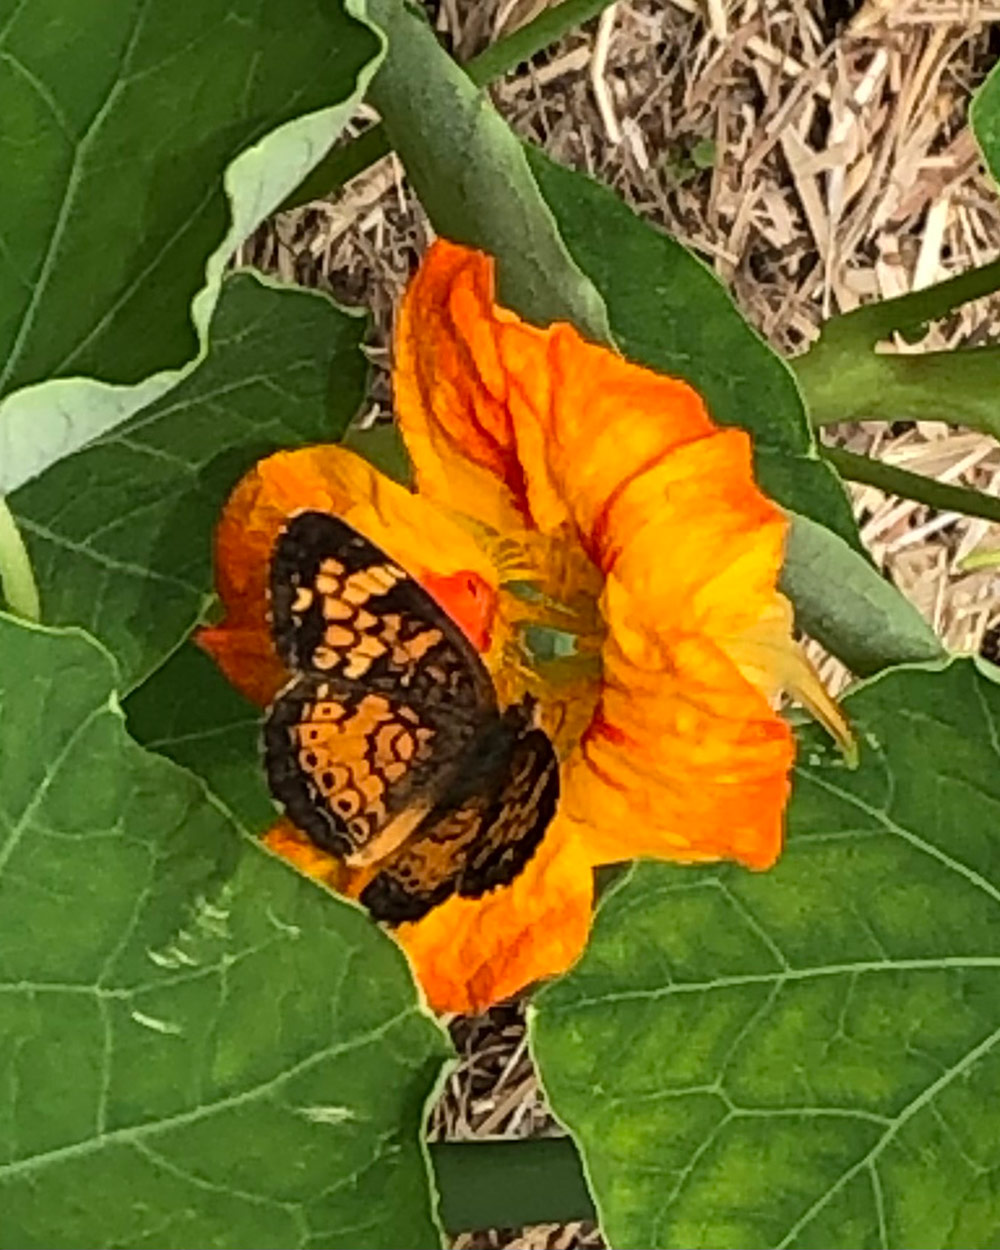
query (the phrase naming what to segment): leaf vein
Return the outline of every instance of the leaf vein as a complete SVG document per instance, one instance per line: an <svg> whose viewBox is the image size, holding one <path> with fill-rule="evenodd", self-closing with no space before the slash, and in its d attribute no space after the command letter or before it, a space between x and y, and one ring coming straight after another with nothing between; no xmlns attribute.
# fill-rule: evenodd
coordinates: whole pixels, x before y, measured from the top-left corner
<svg viewBox="0 0 1000 1250"><path fill-rule="evenodd" d="M1000 890L969 865L953 858L940 848L894 821L887 811L873 807L860 797L829 782L812 773L809 778L821 788L841 798L869 815L887 830L918 850L942 863L956 874L964 877L994 901L1000 903Z"/></svg>
<svg viewBox="0 0 1000 1250"><path fill-rule="evenodd" d="M335 1043L292 1065L284 1071L239 1092L173 1115L109 1131L99 1137L92 1137L5 1164L0 1164L0 1179L26 1174L70 1159L84 1157L99 1149L115 1144L133 1144L147 1137L201 1121L218 1113L239 1107L278 1090L291 1079L330 1059L378 1041L406 1019L420 1014L419 1008L408 1006L376 1027L345 1041Z"/></svg>
<svg viewBox="0 0 1000 1250"><path fill-rule="evenodd" d="M777 1243L776 1250L787 1250L805 1227L836 1193L862 1169L874 1164L877 1159L905 1125L943 1089L985 1055L1000 1041L1000 1027L998 1027L912 1100L897 1116L875 1144L862 1158L845 1171L809 1208L788 1231L786 1235Z"/></svg>

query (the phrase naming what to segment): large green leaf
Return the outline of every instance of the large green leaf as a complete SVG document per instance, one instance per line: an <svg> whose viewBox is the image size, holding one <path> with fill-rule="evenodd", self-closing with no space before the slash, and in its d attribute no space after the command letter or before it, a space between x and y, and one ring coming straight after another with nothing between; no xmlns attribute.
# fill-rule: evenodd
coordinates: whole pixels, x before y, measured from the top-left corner
<svg viewBox="0 0 1000 1250"><path fill-rule="evenodd" d="M88 448L65 459L15 493L9 500L27 543L41 591L43 619L48 623L86 626L116 654L128 686L150 673L197 622L211 593L211 535L224 499L242 474L260 457L283 447L339 438L363 398L366 365L358 347L365 328L365 319L344 312L319 293L268 285L248 272L228 279L212 322L210 354L199 367L167 395Z"/></svg>
<svg viewBox="0 0 1000 1250"><path fill-rule="evenodd" d="M642 863L601 905L589 950L571 974L538 996L532 1043L554 1110L578 1138L610 1243L619 1249L671 1247L983 1247L996 1245L1000 1219L998 1084L1000 1080L1000 686L972 661L956 661L941 670L895 670L856 692L845 705L862 739L862 766L851 772L817 732L803 735L786 851L775 870L758 875L730 865L700 869Z"/></svg>
<svg viewBox="0 0 1000 1250"><path fill-rule="evenodd" d="M125 734L115 695L112 659L83 634L30 628L0 617L0 1108L0 1245L7 1247L376 1247L424 1250L438 1242L418 1132L447 1049L442 1034L420 1007L403 955L356 907L336 900L241 837L229 815L183 770L138 748Z"/></svg>
<svg viewBox="0 0 1000 1250"><path fill-rule="evenodd" d="M61 456L115 425L177 380L175 373L148 378L154 371L179 368L195 354L211 313L224 265L234 246L285 197L327 150L360 98L380 56L378 37L334 0L209 0L189 7L166 0L107 0L81 23L78 0L0 0L0 98L7 183L0 207L0 395L52 378L91 374L101 382L72 380L10 396L0 408L0 492L8 492ZM144 380L139 388L103 385Z"/></svg>
<svg viewBox="0 0 1000 1250"><path fill-rule="evenodd" d="M192 642L187 642L124 701L129 732L143 745L179 763L204 780L211 790L250 833L261 833L278 818L266 783L261 753L261 709L252 704L231 686L215 663Z"/></svg>
<svg viewBox="0 0 1000 1250"><path fill-rule="evenodd" d="M488 97L442 49L424 15L402 0L368 0L367 9L389 40L388 54L369 95L382 116L386 130L439 234L490 252L498 258L498 283L502 299L529 320L541 324L558 319L569 319L596 340L609 339L605 308L593 285L573 262L533 178L521 143L494 110Z"/></svg>
<svg viewBox="0 0 1000 1250"><path fill-rule="evenodd" d="M717 277L677 241L638 218L614 193L582 174L559 166L538 150L528 147L530 165L570 252L604 297L614 337L629 358L664 373L686 379L701 394L717 422L747 429L753 435L759 476L765 488L787 508L819 520L856 546L859 540L845 491L831 468L820 461L796 384L787 366L750 327Z"/></svg>

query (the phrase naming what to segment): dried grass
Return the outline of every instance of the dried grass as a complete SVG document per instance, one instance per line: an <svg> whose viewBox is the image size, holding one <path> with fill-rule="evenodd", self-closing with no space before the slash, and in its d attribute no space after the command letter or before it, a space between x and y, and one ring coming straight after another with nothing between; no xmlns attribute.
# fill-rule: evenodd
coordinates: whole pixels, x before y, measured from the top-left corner
<svg viewBox="0 0 1000 1250"><path fill-rule="evenodd" d="M449 1025L460 1061L434 1109L429 1127L431 1136L459 1140L492 1137L519 1138L544 1135L560 1131L541 1097L528 1050L522 1003L509 1003L476 1018L455 1017ZM454 1250L589 1250L605 1245L593 1225L576 1222L569 1224L542 1225L522 1230L490 1230L460 1235L453 1243Z"/></svg>
<svg viewBox="0 0 1000 1250"><path fill-rule="evenodd" d="M1000 199L981 171L965 117L970 94L1000 50L1000 4L962 0L713 0L619 0L603 16L494 89L497 105L519 132L613 187L644 216L666 227L713 264L753 323L780 350L790 355L808 345L823 318L870 300L911 291L1000 255ZM390 156L332 199L281 216L249 244L244 255L279 273L373 308L374 413L389 413L385 341L395 300L432 232ZM963 559L982 546L1000 547L1000 533L983 521L942 513L859 486L851 491L866 543L879 564L956 650L976 650L998 636L997 575L963 568ZM433 1116L433 1131L451 1137L527 1135L554 1130L530 1068L518 1006L451 1024L462 1060ZM827 433L845 446L938 478L995 493L1000 485L1000 450L994 440L936 423L848 426ZM439 31L461 59L541 11L547 0L442 0L432 8ZM992 298L970 306L930 333L917 350L999 340L1000 302ZM602 1242L586 1225L462 1236L455 1247L597 1247ZM835 685L844 679L836 662L820 659Z"/></svg>

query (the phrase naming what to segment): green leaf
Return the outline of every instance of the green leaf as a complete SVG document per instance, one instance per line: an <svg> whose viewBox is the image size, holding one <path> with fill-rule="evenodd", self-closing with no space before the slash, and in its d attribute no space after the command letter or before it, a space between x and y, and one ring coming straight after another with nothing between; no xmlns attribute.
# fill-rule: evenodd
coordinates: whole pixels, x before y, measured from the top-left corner
<svg viewBox="0 0 1000 1250"><path fill-rule="evenodd" d="M140 749L124 733L111 658L84 635L21 626L0 618L0 918L0 1203L3 1245L79 1247L408 1247L420 1250L439 1244L418 1133L447 1049L442 1033L421 1009L402 953L358 908L335 899L243 838L230 818L185 771Z"/></svg>
<svg viewBox="0 0 1000 1250"><path fill-rule="evenodd" d="M865 677L898 662L901 656L912 662L937 660L945 654L941 642L916 608L867 561L830 530L805 517L793 515L779 587L795 605L797 624L835 654L855 673Z"/></svg>
<svg viewBox="0 0 1000 1250"><path fill-rule="evenodd" d="M572 255L605 299L614 337L629 358L658 371L685 379L702 395L715 421L747 429L754 438L758 474L765 489L787 508L814 518L854 545L861 547L847 497L835 473L819 459L795 380L787 366L749 326L716 276L677 241L641 220L616 195L584 175L557 165L535 148L527 148L530 166Z"/></svg>
<svg viewBox="0 0 1000 1250"><path fill-rule="evenodd" d="M1000 182L1000 64L996 64L974 96L970 109L969 118L972 130L988 167L995 181Z"/></svg>
<svg viewBox="0 0 1000 1250"><path fill-rule="evenodd" d="M966 659L935 670L896 670L868 684L845 702L863 743L861 767L850 772L816 730L804 734L790 814L789 845L776 869L759 875L730 865L696 869L645 863L605 898L586 955L568 976L540 993L532 1025L534 1049L555 1111L581 1144L607 1237L618 1249L671 1247L962 1247L995 1245L1000 1219L996 1164L1000 1133L994 1098L1000 1075L1000 700L995 672Z"/></svg>
<svg viewBox="0 0 1000 1250"><path fill-rule="evenodd" d="M261 756L261 710L232 687L212 659L188 641L124 701L128 730L143 746L161 753L201 778L244 828L255 834L265 831L278 817L267 786Z"/></svg>
<svg viewBox="0 0 1000 1250"><path fill-rule="evenodd" d="M709 138L703 138L696 141L691 149L690 156L693 163L697 169L702 170L711 169L716 163L718 154L716 141Z"/></svg>
<svg viewBox="0 0 1000 1250"><path fill-rule="evenodd" d="M492 107L489 98L442 49L426 19L401 0L368 0L368 13L388 37L388 53L368 96L382 117L389 138L438 233L450 239L486 250L497 257L499 293L503 302L537 325L567 318L596 341L610 340L604 306L593 286L573 262L533 178L522 145Z"/></svg>
<svg viewBox="0 0 1000 1250"><path fill-rule="evenodd" d="M170 0L108 0L81 25L77 0L0 0L0 114L4 118L5 168L11 192L0 197L0 395L55 377L62 381L12 395L0 407L0 493L9 492L54 461L110 428L174 384L176 371L197 352L212 311L224 267L234 247L275 207L325 153L362 95L379 59L378 37L332 0L207 0L195 6L178 6ZM91 374L101 382L68 378Z"/></svg>
<svg viewBox="0 0 1000 1250"><path fill-rule="evenodd" d="M362 399L366 366L358 348L366 321L339 309L319 293L267 285L249 272L228 279L212 323L210 352L202 364L170 393L91 446L62 461L11 496L9 502L29 548L41 594L43 620L52 625L83 624L117 656L127 687L136 683L161 663L200 618L211 595L211 535L226 496L241 476L255 461L279 448L339 438Z"/></svg>

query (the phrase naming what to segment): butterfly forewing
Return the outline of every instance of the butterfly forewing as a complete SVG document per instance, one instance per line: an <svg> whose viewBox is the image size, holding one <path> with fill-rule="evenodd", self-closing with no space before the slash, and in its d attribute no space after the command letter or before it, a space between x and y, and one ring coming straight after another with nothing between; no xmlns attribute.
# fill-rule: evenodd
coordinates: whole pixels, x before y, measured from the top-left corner
<svg viewBox="0 0 1000 1250"><path fill-rule="evenodd" d="M279 654L290 670L314 673L392 692L393 696L418 703L487 710L496 706L492 683L477 653L459 629L420 585L375 545L339 518L312 510L295 515L277 541L271 568L271 608L274 637Z"/></svg>

